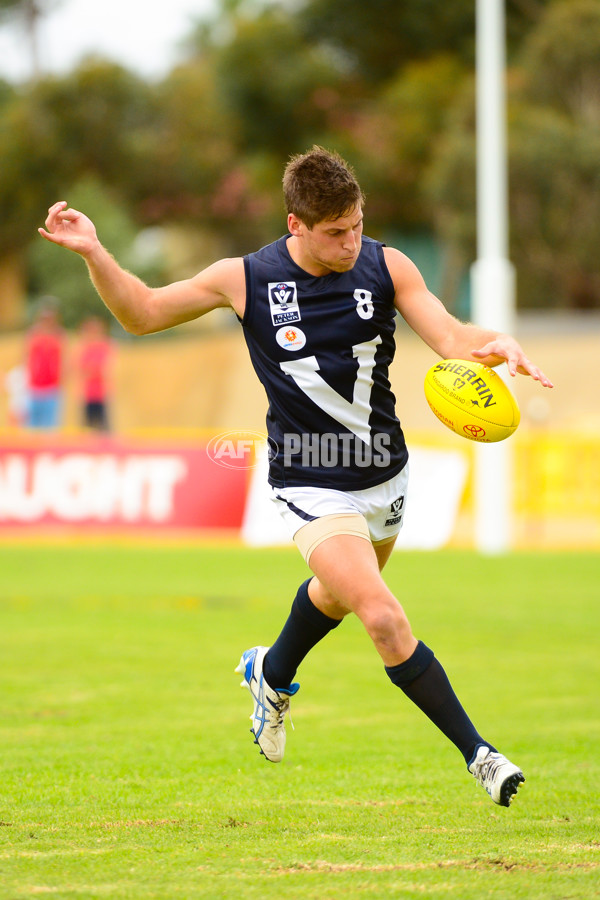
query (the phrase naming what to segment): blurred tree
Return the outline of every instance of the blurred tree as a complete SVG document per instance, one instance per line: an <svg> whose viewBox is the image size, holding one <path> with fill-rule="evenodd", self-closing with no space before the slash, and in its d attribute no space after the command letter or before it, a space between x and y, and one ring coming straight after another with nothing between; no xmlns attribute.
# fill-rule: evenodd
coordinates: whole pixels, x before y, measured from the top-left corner
<svg viewBox="0 0 600 900"><path fill-rule="evenodd" d="M476 254L475 181L475 91L474 78L470 77L448 111L446 126L432 150L431 163L423 183L424 192L429 201L431 219L437 231L453 250L465 263L473 260Z"/></svg>
<svg viewBox="0 0 600 900"><path fill-rule="evenodd" d="M525 290L531 291L540 303L569 306L580 309L600 308L600 273L598 267L598 247L600 243L600 42L600 0L556 0L524 45L521 61L522 81L517 92L512 131L512 169L514 228L513 256L520 270Z"/></svg>
<svg viewBox="0 0 600 900"><path fill-rule="evenodd" d="M85 176L92 175L114 186L127 198L131 180L148 151L148 139L140 140L139 135L152 133L155 119L151 92L147 84L114 64L93 62L86 64L64 79L48 78L25 90L0 93L0 169L3 175L0 185L0 206L3 212L0 222L0 244L4 253L20 251L31 239L50 198L66 195L72 184Z"/></svg>
<svg viewBox="0 0 600 900"><path fill-rule="evenodd" d="M412 0L406 3L394 0L306 0L297 13L297 25L313 42L333 48L338 55L368 83L376 84L393 77L412 61L428 59L434 56L451 54L467 65L473 65L475 42L475 0ZM510 53L519 46L523 38L543 13L544 9L552 0L506 0L507 31Z"/></svg>
<svg viewBox="0 0 600 900"><path fill-rule="evenodd" d="M150 223L168 220L178 222L202 221L208 225L219 223L219 211L214 209L212 199L236 163L235 147L237 126L216 92L213 67L200 58L178 67L154 90L154 110L151 126L137 133L137 163L135 172L128 172L120 186L143 222Z"/></svg>
<svg viewBox="0 0 600 900"><path fill-rule="evenodd" d="M509 147L511 256L517 267L518 302L521 307L543 307L600 308L600 277L598 273L597 248L600 243L600 93L600 2L596 0L557 0L547 8L525 42L517 65L509 73ZM472 88L456 103L448 129L438 145L428 183L432 211L440 232L466 262L475 258L475 140L474 101Z"/></svg>
<svg viewBox="0 0 600 900"><path fill-rule="evenodd" d="M0 92L0 208L0 327L16 327L22 323L24 316L25 286L24 249L35 235L35 226L40 223L47 196L55 196L60 182L56 162L56 146L52 137L46 134L44 126L32 108L29 95L26 100L21 93L13 89ZM43 192L42 183L48 190Z"/></svg>
<svg viewBox="0 0 600 900"><path fill-rule="evenodd" d="M513 108L511 128L511 170L512 256L519 274L519 288L523 305L583 309L600 308L600 271L598 265L598 249L600 239L600 126L589 127L549 108L523 102Z"/></svg>
<svg viewBox="0 0 600 900"><path fill-rule="evenodd" d="M335 48L338 54L368 82L378 82L391 77L409 61L426 58L438 53L451 51L468 60L473 59L474 45L474 0L455 0L451 3L441 0L421 0L417 2L400 2L393 0L308 0L298 18L300 26L311 40Z"/></svg>
<svg viewBox="0 0 600 900"><path fill-rule="evenodd" d="M147 147L140 148L140 136L153 128L156 114L152 88L143 80L117 64L91 58L70 74L61 78L48 78L36 85L29 95L28 102L37 125L39 139L53 139L52 155L63 182L68 184L82 175L91 174L99 176L108 183L126 189ZM38 154L44 150L39 146Z"/></svg>
<svg viewBox="0 0 600 900"><path fill-rule="evenodd" d="M26 88L5 95L0 120L0 170L3 176L0 182L0 283L5 275L0 321L4 325L18 325L23 316L24 286L22 282L25 250L36 235L36 228L43 220L47 206L53 199L65 196L76 181L90 173L118 185L126 180L128 172L135 171L137 161L133 136L138 128L149 126L150 120L147 85L121 68L110 64L88 63L64 79L50 78L42 79Z"/></svg>
<svg viewBox="0 0 600 900"><path fill-rule="evenodd" d="M445 54L409 63L384 85L372 102L367 105L359 124L354 130L361 155L359 163L362 184L369 198L369 222L382 229L393 227L406 230L431 228L431 212L425 197L422 183L447 120L448 111L470 71L456 56Z"/></svg>
<svg viewBox="0 0 600 900"><path fill-rule="evenodd" d="M60 2L60 0L0 0L0 20L15 17L21 21L25 29L29 50L32 76L37 79L41 73L41 67L39 47L39 20Z"/></svg>
<svg viewBox="0 0 600 900"><path fill-rule="evenodd" d="M286 156L304 143L307 135L323 130L330 109L340 100L339 91L341 84L340 73L329 56L317 45L308 42L301 36L294 19L277 8L270 8L253 17L238 17L230 40L214 56L218 85L227 106L239 124L239 147L245 151L262 150L267 144L274 153Z"/></svg>
<svg viewBox="0 0 600 900"><path fill-rule="evenodd" d="M0 82L0 248L9 270L16 273L48 203L61 196L71 200L73 185L105 185L109 197L136 227L171 222L197 232L200 227L218 236L223 255L242 253L279 234L284 220L280 183L282 166L289 154L319 143L336 148L355 165L369 201L369 229L379 231L438 228L462 258L472 258L474 227L474 136L472 80L474 31L474 0L409 0L373 0L368 4L354 0L222 0L216 18L198 26L190 38L190 58L158 84L147 83L115 64L92 59L65 77L44 79L16 91ZM535 171L536 128L543 137L556 132L560 152L571 152L582 172L569 182L573 190L591 190L591 172L585 160L594 152L598 53L594 49L595 12L600 0L506 0L510 55L521 62L511 70L513 185L519 191L521 219L536 228L536 215L550 215L543 204L533 202L541 189L539 179L550 165L549 148L545 148L548 162ZM521 236L515 221L512 237L524 251L518 265L527 268L527 235ZM573 90L573 71L588 73ZM0 11L20 4L0 0ZM34 271L34 286L42 290L38 269ZM537 293L527 290L527 302L536 302ZM589 132L584 136L578 124L585 119ZM570 10L583 10L578 21ZM0 291L4 262L0 257Z"/></svg>
<svg viewBox="0 0 600 900"><path fill-rule="evenodd" d="M522 56L522 64L527 80L526 91L530 101L547 104L567 114L575 120L595 127L600 124L600 3L596 0L558 0L547 12L543 19L525 44Z"/></svg>
<svg viewBox="0 0 600 900"><path fill-rule="evenodd" d="M307 0L297 15L298 26L316 45L329 49L340 70L346 73L345 84L350 84L350 75L359 86L343 120L338 116L339 128L332 128L336 146L350 147L349 155L360 168L361 181L369 197L369 226L380 231L431 229L435 221L425 183L437 147L447 126L448 114L461 95L464 83L474 68L475 6L473 0L463 0L450 4L435 0L401 3L391 0L375 0L367 4L354 0ZM551 0L507 0L507 26L510 52L514 51L537 22Z"/></svg>
<svg viewBox="0 0 600 900"><path fill-rule="evenodd" d="M212 197L207 212L213 227L220 228L236 251L246 252L259 241L270 239L281 232L283 219L283 205L281 197L281 169L289 155L316 143L337 144L354 119L353 111L363 93L361 85L348 77L335 56L303 37L296 18L282 8L266 3L242 3L230 0L218 20L200 25L188 44L196 65L204 65L214 73L213 87L218 108L229 124L230 153L226 156L230 169L213 187Z"/></svg>
<svg viewBox="0 0 600 900"><path fill-rule="evenodd" d="M57 253L55 247L41 239L29 245L28 262L30 277L30 293L33 301L44 295L50 294L58 299L63 323L68 328L76 327L88 314L100 315L112 322L111 317L99 298L79 257L73 253ZM89 176L70 186L69 201L72 206L85 210L95 223L104 244L126 267L131 267L144 279L155 283L162 277L164 261L159 254L145 259L135 252L139 231L114 189L109 189L96 178Z"/></svg>

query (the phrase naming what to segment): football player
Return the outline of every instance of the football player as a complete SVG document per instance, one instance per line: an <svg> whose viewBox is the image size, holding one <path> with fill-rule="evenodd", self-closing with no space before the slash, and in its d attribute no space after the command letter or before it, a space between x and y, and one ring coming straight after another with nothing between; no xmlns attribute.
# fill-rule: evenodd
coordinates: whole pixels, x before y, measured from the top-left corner
<svg viewBox="0 0 600 900"><path fill-rule="evenodd" d="M283 180L288 234L244 258L221 259L191 278L154 289L120 267L99 241L92 220L62 201L53 204L40 235L83 256L100 297L127 331L142 336L197 318L218 307L231 307L240 321L254 368L270 400L267 420L270 450L269 490L312 574L299 588L287 620L273 646L246 649L237 668L253 696L253 739L268 760L280 762L285 750L285 715L299 686L294 680L297 668L310 650L351 612L360 619L381 658L388 676L458 748L471 772L495 802L507 807L523 779L523 772L477 731L458 699L435 653L413 634L406 612L380 576L402 525L408 481L408 454L387 373L395 351L394 322L397 312L440 357L480 361L493 367L506 361L509 373L528 375L547 388L553 386L513 337L460 322L430 293L417 267L401 252L363 235L363 195L351 167L336 153L317 147L288 161Z"/></svg>

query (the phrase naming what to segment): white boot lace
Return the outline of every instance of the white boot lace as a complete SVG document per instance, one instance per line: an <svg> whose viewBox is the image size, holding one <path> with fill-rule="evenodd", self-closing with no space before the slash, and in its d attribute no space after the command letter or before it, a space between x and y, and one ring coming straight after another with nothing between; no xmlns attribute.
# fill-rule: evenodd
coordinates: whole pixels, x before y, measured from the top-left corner
<svg viewBox="0 0 600 900"><path fill-rule="evenodd" d="M484 786L488 783L493 782L497 770L500 764L502 759L500 755L488 750L485 756L477 757L472 766L472 773Z"/></svg>

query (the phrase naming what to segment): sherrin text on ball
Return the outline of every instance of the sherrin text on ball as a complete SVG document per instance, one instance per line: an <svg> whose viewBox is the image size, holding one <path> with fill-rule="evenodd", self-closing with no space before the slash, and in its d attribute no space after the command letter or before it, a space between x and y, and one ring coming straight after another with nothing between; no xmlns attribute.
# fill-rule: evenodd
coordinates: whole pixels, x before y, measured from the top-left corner
<svg viewBox="0 0 600 900"><path fill-rule="evenodd" d="M425 378L425 395L431 409L441 422L456 433L471 440L486 443L498 442L507 438L514 433L520 422L520 412L517 402L500 375L491 368L481 363L457 359L447 359L434 364L428 371Z"/></svg>

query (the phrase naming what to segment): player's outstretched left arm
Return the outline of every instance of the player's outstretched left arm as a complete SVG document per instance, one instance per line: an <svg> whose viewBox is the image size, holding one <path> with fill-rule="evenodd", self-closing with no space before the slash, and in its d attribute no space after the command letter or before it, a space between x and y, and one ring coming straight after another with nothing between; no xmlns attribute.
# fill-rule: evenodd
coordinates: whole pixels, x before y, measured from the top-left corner
<svg viewBox="0 0 600 900"><path fill-rule="evenodd" d="M414 331L443 359L453 358L478 361L492 367L506 362L509 373L514 377L517 373L530 376L545 387L553 387L552 383L542 370L528 359L520 345L512 336L485 329L459 321L448 312L439 299L429 292L417 267L403 254L391 248L385 248L385 257L396 291L395 305L400 313Z"/></svg>
<svg viewBox="0 0 600 900"><path fill-rule="evenodd" d="M245 294L244 266L242 259L227 259L218 261L191 278L158 288L150 288L133 274L123 269L99 241L93 222L81 212L69 207L64 200L50 206L44 228L38 228L40 235L48 241L77 253L85 260L93 283L104 303L127 331L139 335L160 331L191 320L219 307L232 306L239 316L243 317Z"/></svg>

